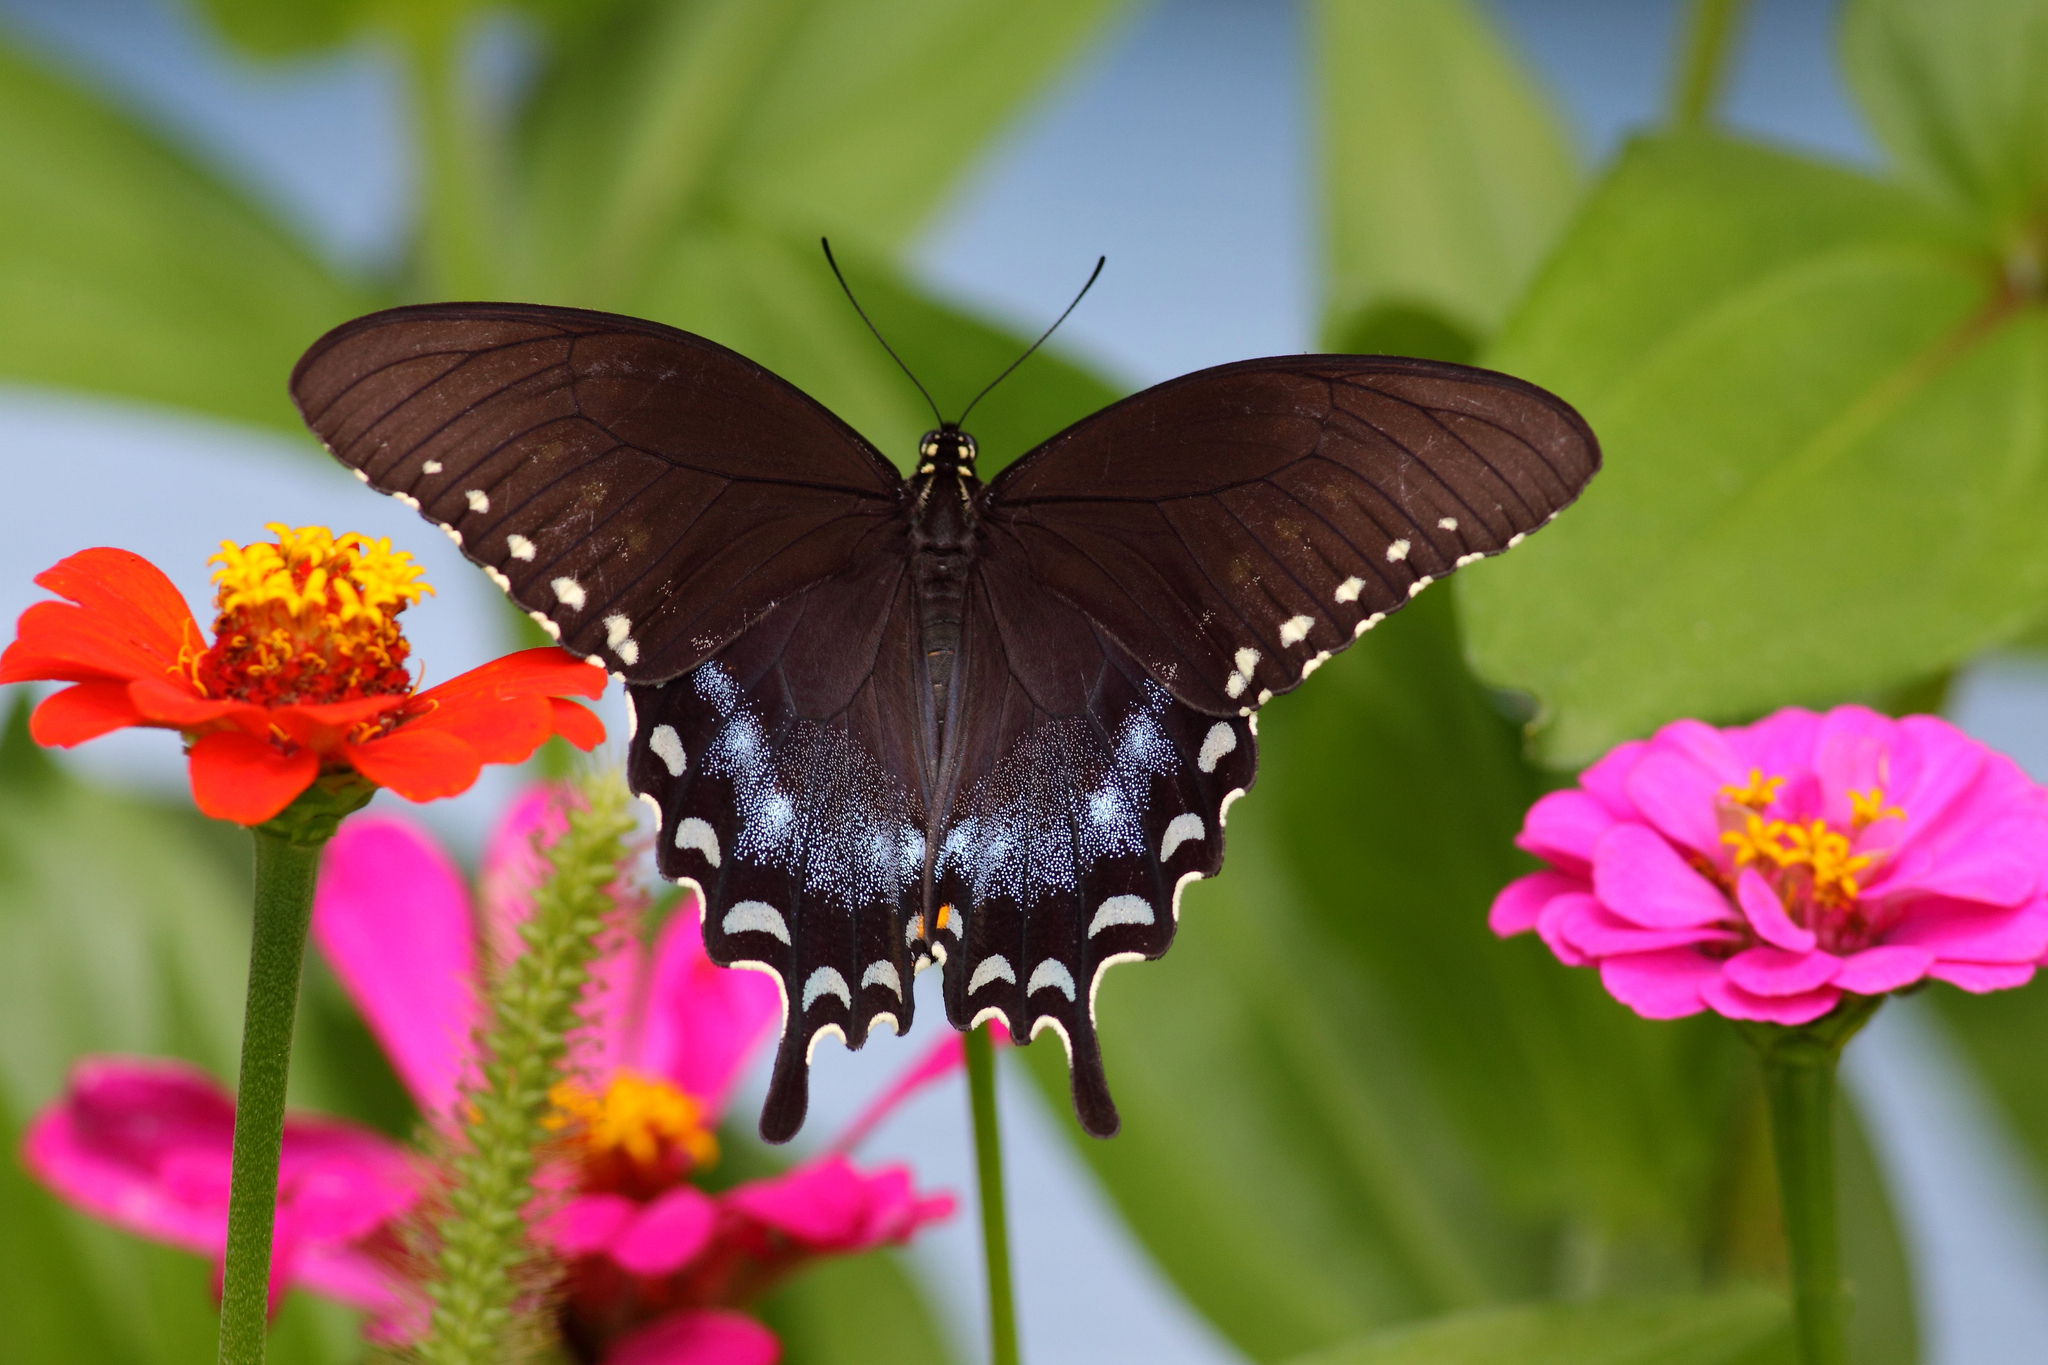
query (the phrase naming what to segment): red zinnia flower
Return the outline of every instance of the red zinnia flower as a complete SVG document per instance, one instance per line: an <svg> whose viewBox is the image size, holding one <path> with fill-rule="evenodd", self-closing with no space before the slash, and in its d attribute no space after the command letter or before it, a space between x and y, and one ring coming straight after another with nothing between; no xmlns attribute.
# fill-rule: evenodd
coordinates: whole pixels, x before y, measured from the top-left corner
<svg viewBox="0 0 2048 1365"><path fill-rule="evenodd" d="M556 733L586 751L605 738L598 717L563 696L598 697L606 674L555 647L519 651L419 693L404 665L410 651L395 617L430 590L409 555L358 535L270 525L278 540L239 547L227 542L214 558L217 618L210 646L169 578L143 558L120 549L94 548L69 557L36 578L36 583L70 600L30 606L0 661L0 683L59 680L75 684L40 703L30 729L38 743L67 747L123 727L148 726L179 730L187 740L194 800L207 815L251 826L274 818L323 774L351 772L417 801L466 791L484 764L520 762Z"/></svg>

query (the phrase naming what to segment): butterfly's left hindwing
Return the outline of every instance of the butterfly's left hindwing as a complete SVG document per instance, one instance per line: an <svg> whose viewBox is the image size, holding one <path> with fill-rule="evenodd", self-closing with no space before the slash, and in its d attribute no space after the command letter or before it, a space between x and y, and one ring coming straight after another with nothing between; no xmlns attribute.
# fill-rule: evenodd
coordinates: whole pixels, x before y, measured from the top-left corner
<svg viewBox="0 0 2048 1365"><path fill-rule="evenodd" d="M962 648L961 711L951 755L955 782L935 864L934 900L945 908L934 950L944 957L947 1012L956 1028L998 1017L1022 1042L1052 1028L1067 1048L1076 1110L1088 1132L1107 1137L1119 1126L1100 1057L1093 1012L1102 975L1117 963L1160 957L1172 943L1183 885L1222 866L1224 813L1254 780L1255 752L1250 719L1207 716L1179 702L1079 613L1034 588L999 555L991 555L977 572Z"/></svg>
<svg viewBox="0 0 2048 1365"><path fill-rule="evenodd" d="M661 813L657 864L665 877L695 884L702 894L706 948L714 962L768 972L781 986L785 1019L761 1132L773 1142L795 1135L807 1106L807 1066L818 1037L830 1031L857 1048L876 1026L910 1027L916 954L903 926L915 918L922 891L927 819L916 783L915 728L900 703L912 694L913 600L901 557L884 556L778 606L711 660L667 684L629 687L635 725L627 778Z"/></svg>

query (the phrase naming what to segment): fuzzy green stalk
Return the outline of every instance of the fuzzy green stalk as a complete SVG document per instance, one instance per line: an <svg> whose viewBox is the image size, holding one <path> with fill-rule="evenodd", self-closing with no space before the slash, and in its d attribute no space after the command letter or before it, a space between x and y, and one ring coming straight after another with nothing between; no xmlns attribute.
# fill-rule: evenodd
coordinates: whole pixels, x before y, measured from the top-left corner
<svg viewBox="0 0 2048 1365"><path fill-rule="evenodd" d="M578 1021L577 1008L612 900L607 888L617 878L632 824L625 787L613 776L578 783L583 801L568 812L568 829L544 852L551 871L536 891L532 914L520 930L526 949L500 971L490 990L480 1046L481 1084L465 1094L466 1121L453 1159L448 1215L439 1223L431 1325L418 1354L427 1365L497 1365L518 1353L520 1301L533 1287L528 1276L533 1262L523 1219L533 1197L536 1150L549 1139L550 1089L562 1078L568 1035Z"/></svg>
<svg viewBox="0 0 2048 1365"><path fill-rule="evenodd" d="M301 970L321 850L344 816L366 802L374 790L352 774L325 776L274 820L252 829L255 858L251 951L233 1133L230 1196L217 1359L223 1365L262 1365L266 1346L270 1268L284 1112Z"/></svg>
<svg viewBox="0 0 2048 1365"><path fill-rule="evenodd" d="M1735 53L1748 0L1691 0L1685 24L1683 43L1674 65L1669 114L1673 127L1691 130L1711 123L1728 80L1731 59Z"/></svg>
<svg viewBox="0 0 2048 1365"><path fill-rule="evenodd" d="M965 1044L977 1162L980 1206L986 1266L992 1365L1019 1365L1020 1358L1015 1320L996 1091L995 1051L987 1025L968 1031Z"/></svg>
<svg viewBox="0 0 2048 1365"><path fill-rule="evenodd" d="M1842 1048L1873 1014L1883 998L1848 996L1834 1012L1809 1025L1790 1027L1762 1024L1741 1025L1744 1035L1758 1051L1768 1103L1791 1273L1795 1327L1802 1365L1848 1365L1846 1302L1841 1271L1833 1135L1836 1072Z"/></svg>

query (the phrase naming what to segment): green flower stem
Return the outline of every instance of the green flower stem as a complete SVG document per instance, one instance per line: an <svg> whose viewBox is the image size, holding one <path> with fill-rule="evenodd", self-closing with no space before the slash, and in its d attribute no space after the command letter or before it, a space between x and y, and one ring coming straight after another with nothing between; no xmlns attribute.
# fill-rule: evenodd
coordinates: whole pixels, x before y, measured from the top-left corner
<svg viewBox="0 0 2048 1365"><path fill-rule="evenodd" d="M302 963L321 846L325 839L305 844L274 828L252 829L255 842L254 918L233 1139L231 1188L218 1354L220 1365L260 1365L265 1356L270 1258L287 1083Z"/></svg>
<svg viewBox="0 0 2048 1365"><path fill-rule="evenodd" d="M1672 125L1682 129L1699 128L1711 122L1723 92L1748 0L1692 0L1685 26L1683 46L1674 65L1669 114Z"/></svg>
<svg viewBox="0 0 2048 1365"><path fill-rule="evenodd" d="M1843 1046L1875 1012L1883 997L1849 997L1831 1014L1802 1028L1748 1023L1741 1028L1760 1056L1770 1117L1791 1270L1795 1324L1803 1365L1848 1365L1846 1310L1841 1271L1833 1137L1836 1069Z"/></svg>
<svg viewBox="0 0 2048 1365"><path fill-rule="evenodd" d="M996 1092L995 1051L987 1025L970 1031L964 1042L970 1088L987 1277L992 1365L1020 1365L1014 1308Z"/></svg>
<svg viewBox="0 0 2048 1365"><path fill-rule="evenodd" d="M492 981L481 1047L481 1085L465 1093L467 1114L447 1196L449 1214L440 1224L430 1330L418 1353L426 1365L494 1365L520 1358L535 1325L521 1320L522 1303L539 1303L547 1286L535 1283L534 1258L526 1236L525 1213L533 1198L536 1150L549 1140L550 1090L562 1078L568 1035L579 1020L576 1012L605 919L614 907L608 888L618 875L633 825L625 786L616 777L579 783L584 803L568 810L568 829L544 852L551 871L535 893L533 913L519 930L526 946Z"/></svg>

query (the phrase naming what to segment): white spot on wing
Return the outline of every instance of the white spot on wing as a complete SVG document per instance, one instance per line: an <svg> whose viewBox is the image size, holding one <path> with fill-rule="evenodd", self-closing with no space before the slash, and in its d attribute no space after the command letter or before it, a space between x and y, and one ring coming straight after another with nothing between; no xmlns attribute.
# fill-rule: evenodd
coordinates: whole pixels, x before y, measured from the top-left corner
<svg viewBox="0 0 2048 1365"><path fill-rule="evenodd" d="M720 866L720 848L715 830L701 817L687 817L679 823L674 838L677 849L693 849L699 852L713 868ZM729 914L726 925L730 931L731 918ZM786 928L781 935L787 943ZM778 913L776 923L782 922ZM747 904L763 904L758 901Z"/></svg>
<svg viewBox="0 0 2048 1365"><path fill-rule="evenodd" d="M1486 557L1483 553L1475 552L1460 556L1454 561L1454 568L1461 568L1471 563L1476 562Z"/></svg>
<svg viewBox="0 0 2048 1365"><path fill-rule="evenodd" d="M1198 755L1197 763L1200 770L1206 773L1214 771L1219 761L1237 747L1237 738L1233 729L1225 722L1216 722L1205 737Z"/></svg>
<svg viewBox="0 0 2048 1365"><path fill-rule="evenodd" d="M491 581L502 590L509 593L512 586L508 577L493 567L486 565L484 571Z"/></svg>
<svg viewBox="0 0 2048 1365"><path fill-rule="evenodd" d="M562 633L559 626L540 612L534 611L527 614L554 640L559 643Z"/></svg>
<svg viewBox="0 0 2048 1365"><path fill-rule="evenodd" d="M645 803L652 813L655 822L658 827L663 815L662 809L658 801L652 796L646 793L636 793L636 800Z"/></svg>
<svg viewBox="0 0 2048 1365"><path fill-rule="evenodd" d="M1313 618L1307 615L1295 615L1282 624L1279 634L1280 643L1284 646L1290 646L1305 640L1314 622Z"/></svg>
<svg viewBox="0 0 2048 1365"><path fill-rule="evenodd" d="M487 513L491 507L488 495L482 489L472 489L466 491L465 495L469 508L473 511L480 513Z"/></svg>
<svg viewBox="0 0 2048 1365"><path fill-rule="evenodd" d="M560 603L574 610L581 610L585 604L585 594L581 585L572 577L563 576L553 579L550 585Z"/></svg>
<svg viewBox="0 0 2048 1365"><path fill-rule="evenodd" d="M1507 548L1513 548L1517 546L1526 539L1526 533L1517 532L1510 537L1506 543Z"/></svg>
<svg viewBox="0 0 2048 1365"><path fill-rule="evenodd" d="M607 633L607 645L615 649L631 635L631 620L622 614L613 614L605 617L603 623Z"/></svg>
<svg viewBox="0 0 2048 1365"><path fill-rule="evenodd" d="M1233 699L1239 697L1245 690L1248 684L1246 677L1242 673L1233 672L1225 684L1225 689L1228 696Z"/></svg>
<svg viewBox="0 0 2048 1365"><path fill-rule="evenodd" d="M1047 1015L1038 1018L1032 1026L1030 1037L1034 1039L1042 1032L1050 1029L1060 1037L1069 1067L1072 1065L1073 1052L1071 1039L1064 1025L1055 1017Z"/></svg>
<svg viewBox="0 0 2048 1365"><path fill-rule="evenodd" d="M1006 957L997 953L986 958L977 965L969 981L968 994L973 994L993 982L999 980L1014 984L1016 980L1014 971Z"/></svg>
<svg viewBox="0 0 2048 1365"><path fill-rule="evenodd" d="M1262 706L1271 700L1274 694L1270 689L1261 689L1257 699L1257 704Z"/></svg>
<svg viewBox="0 0 2048 1365"><path fill-rule="evenodd" d="M399 502L416 512L420 510L420 504L418 499L403 493L395 493L391 495Z"/></svg>
<svg viewBox="0 0 2048 1365"><path fill-rule="evenodd" d="M522 535L514 533L507 536L508 551L513 558L523 561L531 561L535 558L536 548L533 542Z"/></svg>
<svg viewBox="0 0 2048 1365"><path fill-rule="evenodd" d="M1219 826L1227 824L1228 811L1234 803L1245 795L1245 789L1239 788L1233 790L1226 794L1220 805L1218 814Z"/></svg>
<svg viewBox="0 0 2048 1365"><path fill-rule="evenodd" d="M1339 603L1349 603L1357 600L1364 585L1364 580L1356 576L1347 577L1335 590L1334 599Z"/></svg>
<svg viewBox="0 0 2048 1365"><path fill-rule="evenodd" d="M1247 647L1237 649L1234 660L1236 671L1249 677L1262 656L1259 650Z"/></svg>
<svg viewBox="0 0 2048 1365"><path fill-rule="evenodd" d="M1303 664L1302 677L1306 678L1319 668L1332 657L1331 651L1321 651Z"/></svg>
<svg viewBox="0 0 2048 1365"><path fill-rule="evenodd" d="M1385 613L1375 613L1359 622L1354 631L1354 638L1359 637L1376 626L1385 619Z"/></svg>
<svg viewBox="0 0 2048 1365"><path fill-rule="evenodd" d="M1412 599L1432 583L1435 578L1431 575L1422 575L1409 585L1407 592L1408 597Z"/></svg>
<svg viewBox="0 0 2048 1365"><path fill-rule="evenodd" d="M1409 541L1405 539L1397 539L1388 546L1385 552L1386 559L1390 562L1398 562L1405 559L1411 547Z"/></svg>
<svg viewBox="0 0 2048 1365"><path fill-rule="evenodd" d="M1100 905L1089 926L1088 936L1092 937L1109 927L1126 924L1152 924L1156 920L1152 906L1138 895L1125 894L1109 898Z"/></svg>
<svg viewBox="0 0 2048 1365"><path fill-rule="evenodd" d="M1200 817L1191 813L1184 813L1175 817L1169 824L1163 835L1159 856L1162 862L1170 858L1176 849L1184 842L1204 840L1206 833L1205 825Z"/></svg>
<svg viewBox="0 0 2048 1365"><path fill-rule="evenodd" d="M656 726L649 737L649 748L664 764L671 776L680 776L687 766L687 756L677 732L671 725L664 724Z"/></svg>
<svg viewBox="0 0 2048 1365"><path fill-rule="evenodd" d="M458 547L463 545L463 537L461 532L452 526L443 524L441 528L451 541Z"/></svg>
<svg viewBox="0 0 2048 1365"><path fill-rule="evenodd" d="M843 1046L846 1040L843 1032L836 1023L828 1023L821 1026L812 1037L806 1048L805 1065L809 1066L813 1064L816 1050L827 1036L838 1039ZM828 967L820 970L830 970Z"/></svg>
<svg viewBox="0 0 2048 1365"><path fill-rule="evenodd" d="M877 960L866 967L861 980L861 985L864 990L868 985L878 984L886 987L900 999L903 993L899 972L893 963L886 960Z"/></svg>
<svg viewBox="0 0 2048 1365"><path fill-rule="evenodd" d="M431 474L437 474L443 471L443 467L442 463L436 460L427 460L422 467L424 473Z"/></svg>
<svg viewBox="0 0 2048 1365"><path fill-rule="evenodd" d="M1438 520L1438 528L1448 531L1457 531L1459 523L1455 517L1445 517Z"/></svg>
<svg viewBox="0 0 2048 1365"><path fill-rule="evenodd" d="M1096 1000L1103 977L1111 967L1125 963L1145 960L1141 953L1120 953L1104 958L1097 966L1091 980L1089 994L1089 1015L1091 1023L1095 1021Z"/></svg>
<svg viewBox="0 0 2048 1365"><path fill-rule="evenodd" d="M852 994L843 975L832 966L820 966L811 973L803 989L801 1009L807 1012L821 996L829 995L837 997L850 1009L852 1002Z"/></svg>
<svg viewBox="0 0 2048 1365"><path fill-rule="evenodd" d="M758 900L741 901L727 912L722 922L723 931L728 934L747 932L759 932L768 933L788 945L791 941L785 919L775 907ZM808 996L804 1005L808 1008ZM844 991L843 978L840 984Z"/></svg>
<svg viewBox="0 0 2048 1365"><path fill-rule="evenodd" d="M351 467L351 473L361 482L367 485L370 481L366 472L359 468Z"/></svg>
<svg viewBox="0 0 2048 1365"><path fill-rule="evenodd" d="M1189 872L1182 875L1177 881L1174 889L1171 908L1173 919L1177 923L1180 917L1181 896L1184 889L1190 882L1201 880L1204 874L1198 872Z"/></svg>
<svg viewBox="0 0 2048 1365"><path fill-rule="evenodd" d="M1058 989L1070 1002L1077 998L1077 990L1071 974L1067 967L1056 959L1049 958L1040 962L1033 971L1026 986L1027 995L1034 994L1043 989Z"/></svg>
<svg viewBox="0 0 2048 1365"><path fill-rule="evenodd" d="M1008 1016L1000 1007L990 1006L984 1008L975 1014L969 1025L969 1032L992 1020L999 1021L1006 1031L1012 1031Z"/></svg>

